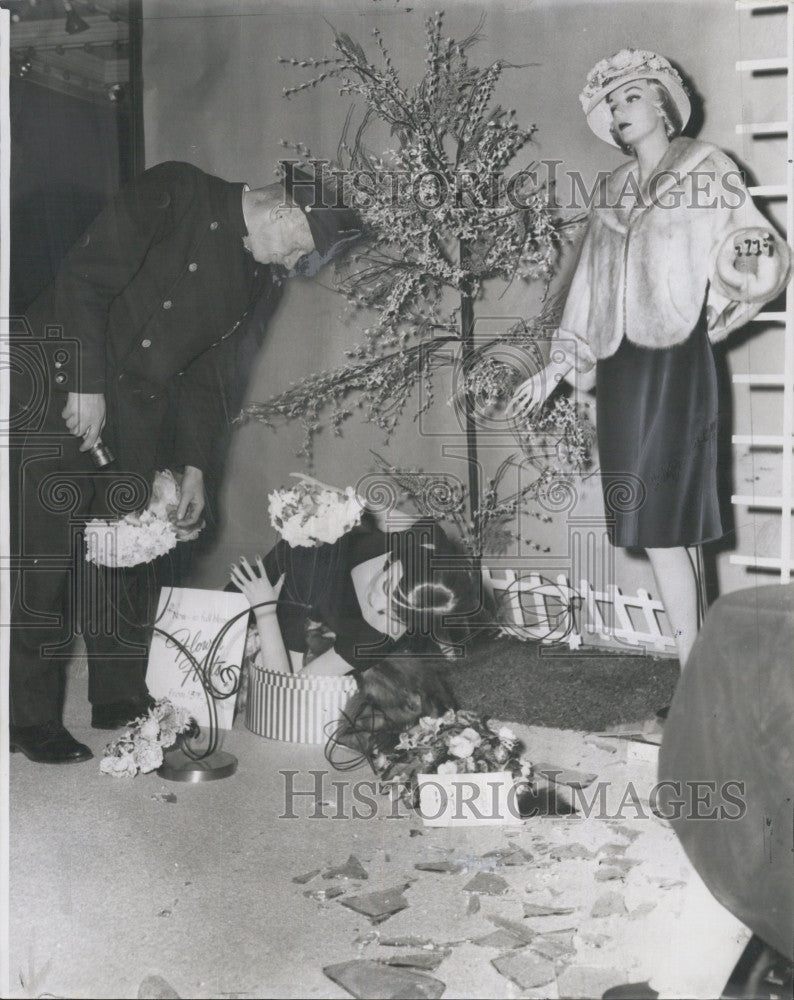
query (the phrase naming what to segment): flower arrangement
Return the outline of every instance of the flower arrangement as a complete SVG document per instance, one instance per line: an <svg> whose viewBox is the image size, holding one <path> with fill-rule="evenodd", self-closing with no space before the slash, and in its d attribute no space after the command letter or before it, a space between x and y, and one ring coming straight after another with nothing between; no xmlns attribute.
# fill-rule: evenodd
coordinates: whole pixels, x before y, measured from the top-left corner
<svg viewBox="0 0 794 1000"><path fill-rule="evenodd" d="M421 774L458 774L508 771L517 779L529 784L533 774L532 764L520 754L524 747L514 732L504 725L497 732L491 728L483 717L469 711L449 709L442 717L424 717L411 729L401 734L395 749L389 752L380 751L372 760L372 765L380 780L403 785L401 797L407 804L417 805L419 788L417 778Z"/></svg>
<svg viewBox="0 0 794 1000"><path fill-rule="evenodd" d="M473 305L489 280L550 280L568 228L582 220L562 218L551 204L538 165L528 153L535 127L520 125L515 112L496 104L495 95L505 73L520 68L500 59L480 68L471 61L471 49L479 41L481 24L464 39L445 36L443 11L425 19L425 74L412 86L403 81L380 30L373 29L373 55L348 34L334 29L333 54L323 59L281 58L281 62L311 75L305 82L283 89L287 99L327 83L339 86L339 94L356 98L361 112L351 108L335 164L316 158L302 142L281 142L305 163L346 185L343 197L361 216L368 238L338 269L341 290L352 309L366 314L361 343L347 352L351 360L336 370L311 374L273 399L246 405L237 422L253 419L272 426L278 418L301 421L306 435L301 453L311 457L312 438L320 428L324 409L335 432L359 409L389 435L404 412L416 384L421 383L424 409L432 403L432 379L437 368L454 363L455 348L467 360L472 353ZM367 140L380 136L378 129L389 133L389 149L368 149ZM545 335L550 324L548 315L528 323L533 335ZM504 339L521 348L522 338L511 331ZM366 190L355 188L352 178L366 178ZM492 373L503 386L507 373ZM510 190L504 180L512 173Z"/></svg>
<svg viewBox="0 0 794 1000"><path fill-rule="evenodd" d="M176 706L169 699L160 699L150 708L147 714L134 720L120 737L107 745L100 766L101 773L119 777L134 777L138 772L147 773L159 768L163 762L163 750L173 745L180 734L194 732L196 728L195 722L184 709Z"/></svg>
<svg viewBox="0 0 794 1000"><path fill-rule="evenodd" d="M85 525L86 560L96 564L115 568L128 567L150 562L172 550L178 542L192 540L200 533L203 524L191 529L180 529L175 522L181 496L180 481L169 469L155 474L149 505L143 511L125 515L115 520L93 519Z"/></svg>
<svg viewBox="0 0 794 1000"><path fill-rule="evenodd" d="M291 546L313 547L323 543L331 544L360 523L363 510L352 487L347 487L344 492L306 482L301 482L290 488L273 491L269 496L270 523Z"/></svg>

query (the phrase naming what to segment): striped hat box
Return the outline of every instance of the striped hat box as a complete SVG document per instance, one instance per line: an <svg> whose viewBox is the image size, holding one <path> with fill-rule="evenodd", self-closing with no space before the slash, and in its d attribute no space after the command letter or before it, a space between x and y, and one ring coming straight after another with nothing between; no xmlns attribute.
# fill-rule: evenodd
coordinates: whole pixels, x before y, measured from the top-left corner
<svg viewBox="0 0 794 1000"><path fill-rule="evenodd" d="M339 719L349 698L358 689L353 676L308 676L269 671L252 664L250 672L245 723L249 730L266 738L289 742L309 744L323 744L327 741L326 725Z"/></svg>

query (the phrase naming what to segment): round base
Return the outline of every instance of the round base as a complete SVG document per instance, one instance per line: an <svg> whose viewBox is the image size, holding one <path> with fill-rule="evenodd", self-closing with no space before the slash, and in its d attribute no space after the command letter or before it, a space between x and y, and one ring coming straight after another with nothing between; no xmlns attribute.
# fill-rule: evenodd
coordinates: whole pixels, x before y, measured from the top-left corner
<svg viewBox="0 0 794 1000"><path fill-rule="evenodd" d="M164 762L156 772L160 777L167 780L186 782L200 782L221 779L233 775L237 769L238 761L234 755L220 749L202 760L193 760L179 748L165 753Z"/></svg>

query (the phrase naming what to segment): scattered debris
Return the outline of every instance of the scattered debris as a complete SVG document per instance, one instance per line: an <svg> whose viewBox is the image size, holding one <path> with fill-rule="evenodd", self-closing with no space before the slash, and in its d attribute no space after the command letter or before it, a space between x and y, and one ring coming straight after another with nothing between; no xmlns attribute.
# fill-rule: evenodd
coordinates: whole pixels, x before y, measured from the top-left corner
<svg viewBox="0 0 794 1000"><path fill-rule="evenodd" d="M491 914L487 918L498 927L502 929L506 930L519 939L525 944L532 942L536 936L536 932L522 923L518 921L511 920L500 916Z"/></svg>
<svg viewBox="0 0 794 1000"><path fill-rule="evenodd" d="M162 804L171 804L177 802L177 797L175 793L171 792L157 792L150 796L151 799Z"/></svg>
<svg viewBox="0 0 794 1000"><path fill-rule="evenodd" d="M599 869L595 875L595 880L598 882L605 882L617 880L621 880L624 878L625 872L612 866L607 867L599 867Z"/></svg>
<svg viewBox="0 0 794 1000"><path fill-rule="evenodd" d="M596 853L611 857L622 856L625 852L627 844L623 844L610 842L600 846Z"/></svg>
<svg viewBox="0 0 794 1000"><path fill-rule="evenodd" d="M625 915L627 911L623 897L618 892L610 892L599 897L596 901L591 911L591 916L595 918L603 918L616 915Z"/></svg>
<svg viewBox="0 0 794 1000"><path fill-rule="evenodd" d="M556 977L553 963L525 951L516 951L492 960L492 964L497 971L517 985L520 989L525 990L543 986L554 981Z"/></svg>
<svg viewBox="0 0 794 1000"><path fill-rule="evenodd" d="M479 872L463 887L463 891L472 892L488 895L502 895L510 888L505 879L498 875L486 872Z"/></svg>
<svg viewBox="0 0 794 1000"><path fill-rule="evenodd" d="M552 847L548 855L554 860L566 860L579 859L588 860L594 858L595 854L579 843L576 843Z"/></svg>
<svg viewBox="0 0 794 1000"><path fill-rule="evenodd" d="M537 936L531 943L532 950L551 961L558 961L575 953L575 947L573 943L573 931L566 930L564 931L552 932Z"/></svg>
<svg viewBox="0 0 794 1000"><path fill-rule="evenodd" d="M415 947L423 948L434 947L433 943L430 939L413 936L396 936L398 937L384 938L380 938L380 945L387 947Z"/></svg>
<svg viewBox="0 0 794 1000"><path fill-rule="evenodd" d="M661 889L668 889L685 886L685 882L681 879L677 879L668 877L651 876L650 881L654 882Z"/></svg>
<svg viewBox="0 0 794 1000"><path fill-rule="evenodd" d="M332 886L324 889L308 890L303 893L305 897L314 899L320 902L332 900L342 895L344 890L336 886Z"/></svg>
<svg viewBox="0 0 794 1000"><path fill-rule="evenodd" d="M599 865L606 865L612 868L618 869L621 873L626 874L634 867L641 863L639 859L633 858L611 856L613 857L603 858L599 860Z"/></svg>
<svg viewBox="0 0 794 1000"><path fill-rule="evenodd" d="M534 861L534 856L522 848L511 845L503 849L490 851L481 856L484 858L493 858L497 860L500 865L508 867L522 865Z"/></svg>
<svg viewBox="0 0 794 1000"><path fill-rule="evenodd" d="M411 838L421 836L425 835L424 834L423 830L416 828L411 828L409 831L409 835Z"/></svg>
<svg viewBox="0 0 794 1000"><path fill-rule="evenodd" d="M386 965L422 969L428 971L434 971L451 952L450 948L443 950L432 950L395 956L382 960Z"/></svg>
<svg viewBox="0 0 794 1000"><path fill-rule="evenodd" d="M353 945L360 948L379 943L379 935L377 931L371 931L365 934L360 935L353 941Z"/></svg>
<svg viewBox="0 0 794 1000"><path fill-rule="evenodd" d="M584 742L598 749L614 754L617 752L617 748L615 744L599 737L590 735L584 738Z"/></svg>
<svg viewBox="0 0 794 1000"><path fill-rule="evenodd" d="M446 987L443 982L425 973L383 964L373 960L360 959L325 967L323 971L326 976L339 985L354 997L363 1000L386 1000L400 997L421 1000L434 1000L441 997Z"/></svg>
<svg viewBox="0 0 794 1000"><path fill-rule="evenodd" d="M635 840L641 835L641 831L629 826L620 823L614 826L614 830L631 842Z"/></svg>
<svg viewBox="0 0 794 1000"><path fill-rule="evenodd" d="M455 873L461 870L461 864L452 861L438 860L440 861L420 862L415 864L414 867L416 870L442 873Z"/></svg>
<svg viewBox="0 0 794 1000"><path fill-rule="evenodd" d="M499 928L480 938L474 939L473 943L479 946L496 948L503 951L507 949L512 950L526 947L527 942L505 929Z"/></svg>
<svg viewBox="0 0 794 1000"><path fill-rule="evenodd" d="M292 882L298 884L306 884L318 875L320 874L321 869L316 869L292 878Z"/></svg>
<svg viewBox="0 0 794 1000"><path fill-rule="evenodd" d="M340 902L345 906L368 917L373 922L378 923L407 907L408 903L402 893L406 885L404 884L398 887L345 898Z"/></svg>
<svg viewBox="0 0 794 1000"><path fill-rule="evenodd" d="M547 763L533 764L533 776L537 775L555 783L565 785L572 788L583 789L588 787L597 778L597 774L582 772Z"/></svg>
<svg viewBox="0 0 794 1000"><path fill-rule="evenodd" d="M523 903L524 917L543 917L561 915L567 915L575 912L573 907L560 907L546 906L529 903Z"/></svg>
<svg viewBox="0 0 794 1000"><path fill-rule="evenodd" d="M362 880L368 879L369 875L356 856L351 854L348 859L343 865L329 869L323 873L323 879L329 879L339 877Z"/></svg>

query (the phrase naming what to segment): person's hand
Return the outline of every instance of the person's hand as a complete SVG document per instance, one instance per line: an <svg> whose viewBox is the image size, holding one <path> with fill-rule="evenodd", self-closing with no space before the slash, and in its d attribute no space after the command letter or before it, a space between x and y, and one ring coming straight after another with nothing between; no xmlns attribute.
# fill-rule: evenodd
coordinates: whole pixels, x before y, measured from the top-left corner
<svg viewBox="0 0 794 1000"><path fill-rule="evenodd" d="M198 523L205 505L204 479L202 470L191 466L185 466L184 472L181 484L181 492L180 501L176 515L176 527L181 528L190 528Z"/></svg>
<svg viewBox="0 0 794 1000"><path fill-rule="evenodd" d="M251 606L256 609L256 613L275 611L275 603L268 604L265 602L276 602L282 588L284 580L284 574L280 577L275 586L271 584L267 576L261 556L257 556L255 560L255 570L245 557L241 557L239 566L232 564L230 576L231 580L247 598ZM264 603L265 607L256 607Z"/></svg>
<svg viewBox="0 0 794 1000"><path fill-rule="evenodd" d="M105 398L103 394L92 394L69 392L67 396L67 402L61 414L70 433L77 437L83 437L83 442L78 449L84 453L96 445L106 421L106 409Z"/></svg>

